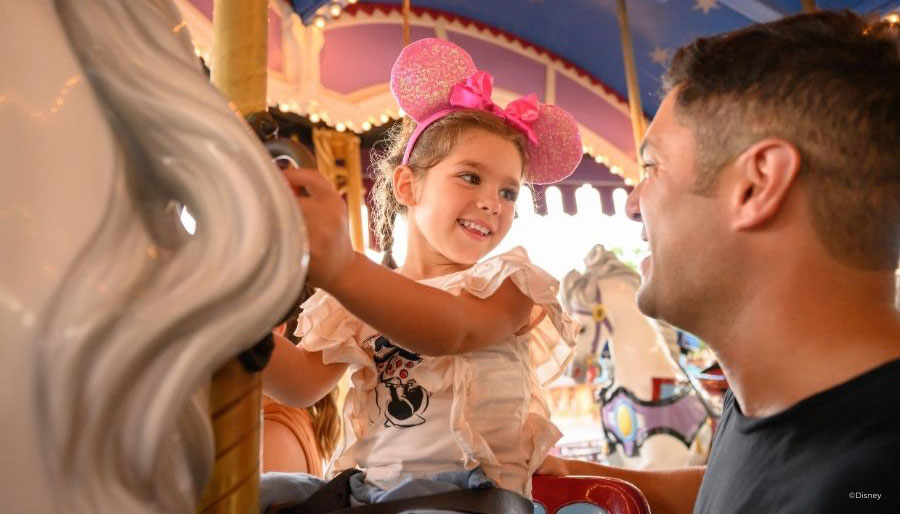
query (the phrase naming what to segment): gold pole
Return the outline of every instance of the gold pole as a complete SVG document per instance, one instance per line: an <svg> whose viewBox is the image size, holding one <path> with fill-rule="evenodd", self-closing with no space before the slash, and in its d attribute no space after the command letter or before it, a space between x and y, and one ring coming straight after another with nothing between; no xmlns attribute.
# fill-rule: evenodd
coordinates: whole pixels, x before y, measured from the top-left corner
<svg viewBox="0 0 900 514"><path fill-rule="evenodd" d="M815 11L816 11L816 5L815 0L802 0L802 3L804 10L805 13L811 13Z"/></svg>
<svg viewBox="0 0 900 514"><path fill-rule="evenodd" d="M211 81L236 107L245 116L253 113L266 111L267 59L267 0L215 0L213 16L213 43L211 63Z"/></svg>
<svg viewBox="0 0 900 514"><path fill-rule="evenodd" d="M402 31L403 37L402 41L405 48L410 42L410 0L403 0L402 9Z"/></svg>
<svg viewBox="0 0 900 514"><path fill-rule="evenodd" d="M259 508L259 478L261 411L261 374L248 372L238 359L234 358L213 375L210 390L210 407L215 443L215 461L212 475L196 511L205 514L244 514L257 513ZM243 116L266 111L268 0L215 0L213 14L213 48L211 63L211 81L233 104Z"/></svg>
<svg viewBox="0 0 900 514"><path fill-rule="evenodd" d="M627 89L634 142L638 163L641 159L639 152L640 144L646 128L646 122L642 111L641 100L634 58L634 54L625 4L625 0L617 0L617 10L621 36L621 43L625 68ZM640 177L625 177L637 181Z"/></svg>
<svg viewBox="0 0 900 514"><path fill-rule="evenodd" d="M339 132L327 129L313 128L313 139L317 169L334 184L339 193L346 196L348 212L348 221L352 245L355 250L364 252L363 232L366 228L362 221L361 211L364 197L360 153L360 138L354 134L345 132Z"/></svg>
<svg viewBox="0 0 900 514"><path fill-rule="evenodd" d="M347 198L350 233L354 249L360 252L364 252L363 231L367 229L363 222L361 214L364 192L362 177L360 155L360 141L358 137L354 137L347 145L345 166L348 170Z"/></svg>
<svg viewBox="0 0 900 514"><path fill-rule="evenodd" d="M259 508L260 457L261 377L259 373L248 373L238 359L234 358L214 373L210 390L210 410L215 440L215 461L212 476L197 507L197 512L201 514L246 514L257 513Z"/></svg>

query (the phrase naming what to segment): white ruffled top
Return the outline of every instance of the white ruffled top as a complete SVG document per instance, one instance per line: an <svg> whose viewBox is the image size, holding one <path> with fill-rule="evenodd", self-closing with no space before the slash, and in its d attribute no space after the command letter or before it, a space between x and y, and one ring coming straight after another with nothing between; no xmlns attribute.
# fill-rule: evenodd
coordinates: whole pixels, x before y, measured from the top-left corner
<svg viewBox="0 0 900 514"><path fill-rule="evenodd" d="M343 410L344 440L332 461L331 469L344 469L356 466L366 470L366 481L387 489L407 477L429 477L437 473L482 467L486 475L501 487L530 496L530 478L562 433L551 423L542 387L557 378L569 363L579 325L564 313L557 301L558 281L530 262L524 249L517 247L463 271L419 281L454 294L464 291L480 298L490 297L508 278L536 304L532 328L524 334L513 335L485 349L449 356L420 356L393 346L390 342L346 310L329 294L319 291L305 302L296 333L302 337L301 346L310 351L322 351L324 363L348 363L352 381Z"/></svg>

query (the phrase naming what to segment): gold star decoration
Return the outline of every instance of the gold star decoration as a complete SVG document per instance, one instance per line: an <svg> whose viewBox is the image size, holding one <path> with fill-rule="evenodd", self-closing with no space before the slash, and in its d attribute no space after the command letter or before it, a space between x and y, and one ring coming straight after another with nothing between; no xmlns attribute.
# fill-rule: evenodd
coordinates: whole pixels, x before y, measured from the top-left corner
<svg viewBox="0 0 900 514"><path fill-rule="evenodd" d="M658 47L654 47L653 51L650 54L651 60L656 63L664 66L668 61L670 57L670 52L663 48Z"/></svg>
<svg viewBox="0 0 900 514"><path fill-rule="evenodd" d="M719 5L717 4L717 0L696 0L693 9L696 10L703 10L704 15L708 15L709 11L713 9L720 9Z"/></svg>

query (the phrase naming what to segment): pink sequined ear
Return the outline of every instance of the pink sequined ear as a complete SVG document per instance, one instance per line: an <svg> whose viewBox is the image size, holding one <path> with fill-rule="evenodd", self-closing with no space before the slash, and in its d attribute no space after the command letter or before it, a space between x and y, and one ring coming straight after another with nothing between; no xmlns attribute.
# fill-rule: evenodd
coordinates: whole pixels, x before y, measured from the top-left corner
<svg viewBox="0 0 900 514"><path fill-rule="evenodd" d="M538 145L529 145L528 182L536 184L549 184L567 178L575 169L583 156L583 148L579 129L576 121L572 115L556 105L541 104L539 117L532 128L538 139Z"/></svg>
<svg viewBox="0 0 900 514"><path fill-rule="evenodd" d="M455 85L464 81L478 71L468 53L456 44L435 38L417 40L404 48L392 67L390 87L391 91L399 106L415 121L420 122L437 111L448 107L451 88Z"/></svg>

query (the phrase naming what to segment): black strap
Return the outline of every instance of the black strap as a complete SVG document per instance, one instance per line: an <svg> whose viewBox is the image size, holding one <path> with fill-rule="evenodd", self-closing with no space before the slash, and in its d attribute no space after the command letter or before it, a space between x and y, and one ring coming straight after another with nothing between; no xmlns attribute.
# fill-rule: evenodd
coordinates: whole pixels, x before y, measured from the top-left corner
<svg viewBox="0 0 900 514"><path fill-rule="evenodd" d="M268 514L395 514L412 509L427 509L448 510L473 514L533 514L533 503L526 498L511 491L495 488L460 490L413 498L403 499L354 507L349 507L349 479L361 470L351 469L342 472L302 503L297 505L272 506L267 510Z"/></svg>
<svg viewBox="0 0 900 514"><path fill-rule="evenodd" d="M275 505L268 508L265 514L324 514L334 512L346 508L350 505L350 492L349 481L350 477L360 472L360 470L351 468L343 471L328 482L303 502L298 504Z"/></svg>
<svg viewBox="0 0 900 514"><path fill-rule="evenodd" d="M430 509L443 510L473 514L532 514L534 510L532 502L523 496L507 490L496 488L485 488L454 491L419 497L372 504L338 510L330 514L397 514L412 509Z"/></svg>

